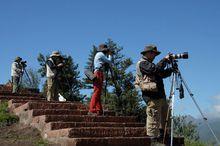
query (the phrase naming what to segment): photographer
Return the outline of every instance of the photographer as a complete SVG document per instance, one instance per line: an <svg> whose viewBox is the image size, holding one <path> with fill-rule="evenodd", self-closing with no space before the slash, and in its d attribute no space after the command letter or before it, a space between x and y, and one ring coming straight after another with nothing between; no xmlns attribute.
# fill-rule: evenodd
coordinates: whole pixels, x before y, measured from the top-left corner
<svg viewBox="0 0 220 146"><path fill-rule="evenodd" d="M143 55L139 62L137 64L136 70L137 68L136 83L134 84L138 85L141 89L143 98L147 104L147 108L146 113L147 114L146 127L147 135L150 136L158 138L162 138L163 136L165 124L166 116L168 108L163 81L163 78L170 76L172 72L172 68L165 69L165 68L169 62L169 55L162 59L159 63L155 64L153 62L156 56L158 56L161 52L158 51L156 46L152 45L145 46L145 50L140 53Z"/></svg>
<svg viewBox="0 0 220 146"><path fill-rule="evenodd" d="M103 113L103 111L101 103L101 96L103 84L104 78L104 65L107 64L110 66L111 66L112 62L111 64L112 53L107 46L108 45L102 44L98 46L100 47L99 48L97 54L95 55L94 62L94 74L96 77L95 81L93 82L94 92L91 99L89 113L87 114L92 115L102 115Z"/></svg>
<svg viewBox="0 0 220 146"><path fill-rule="evenodd" d="M64 66L62 57L58 51L54 51L50 56L50 57L46 62L46 69L47 85L47 100L50 101L58 101L58 76L59 72L62 68Z"/></svg>
<svg viewBox="0 0 220 146"><path fill-rule="evenodd" d="M19 86L20 80L22 76L23 72L23 67L21 63L22 62L22 58L20 57L16 57L13 63L12 62L11 70L12 82L13 86L12 93L18 93Z"/></svg>

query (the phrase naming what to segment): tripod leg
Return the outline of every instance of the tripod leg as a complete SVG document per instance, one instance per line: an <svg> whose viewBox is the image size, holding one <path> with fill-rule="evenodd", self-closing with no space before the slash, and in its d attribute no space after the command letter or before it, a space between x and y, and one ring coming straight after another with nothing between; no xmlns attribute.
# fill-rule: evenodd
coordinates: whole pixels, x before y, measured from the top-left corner
<svg viewBox="0 0 220 146"><path fill-rule="evenodd" d="M170 112L171 108L170 110L171 101L169 99L168 109L167 110L166 119L164 131L163 138L163 144L165 144L166 136L168 127L168 123L170 118Z"/></svg>
<svg viewBox="0 0 220 146"><path fill-rule="evenodd" d="M174 122L173 120L174 112L173 110L174 106L175 90L176 74L174 73L172 73L172 82L170 91L169 102L169 106L167 112L166 122L165 127L163 141L163 143L165 143L165 139L167 131L168 124L169 118L170 116L171 120L171 144L169 145L173 146L173 122Z"/></svg>
<svg viewBox="0 0 220 146"><path fill-rule="evenodd" d="M32 81L31 80L25 68L23 69L29 81L31 86L33 87Z"/></svg>
<svg viewBox="0 0 220 146"><path fill-rule="evenodd" d="M103 113L103 117L105 113L105 108L104 110L105 107L107 95L107 91L108 79L108 71L106 71L106 75L105 79L106 77L105 82L105 91L104 102Z"/></svg>

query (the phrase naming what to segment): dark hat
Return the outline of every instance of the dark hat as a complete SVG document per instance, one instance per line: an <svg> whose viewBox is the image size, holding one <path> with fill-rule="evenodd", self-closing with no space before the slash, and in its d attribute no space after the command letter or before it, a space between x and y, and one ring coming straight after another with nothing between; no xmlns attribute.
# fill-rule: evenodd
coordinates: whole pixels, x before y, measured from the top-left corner
<svg viewBox="0 0 220 146"><path fill-rule="evenodd" d="M141 52L142 55L146 53L147 52L154 52L158 55L162 52L158 51L156 46L154 45L147 45L146 47L145 45L144 51Z"/></svg>
<svg viewBox="0 0 220 146"><path fill-rule="evenodd" d="M100 52L104 52L109 50L108 46L105 44L100 44L98 50Z"/></svg>
<svg viewBox="0 0 220 146"><path fill-rule="evenodd" d="M16 57L14 61L21 61L23 59L20 57Z"/></svg>

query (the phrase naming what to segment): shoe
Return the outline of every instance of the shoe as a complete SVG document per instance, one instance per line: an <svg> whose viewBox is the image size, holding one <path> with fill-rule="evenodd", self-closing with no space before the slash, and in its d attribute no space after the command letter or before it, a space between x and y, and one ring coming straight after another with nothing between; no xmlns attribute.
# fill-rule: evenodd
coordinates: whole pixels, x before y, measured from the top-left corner
<svg viewBox="0 0 220 146"><path fill-rule="evenodd" d="M104 115L103 114L103 111L97 111L97 115L100 116Z"/></svg>
<svg viewBox="0 0 220 146"><path fill-rule="evenodd" d="M86 114L92 116L97 116L97 113L89 112Z"/></svg>

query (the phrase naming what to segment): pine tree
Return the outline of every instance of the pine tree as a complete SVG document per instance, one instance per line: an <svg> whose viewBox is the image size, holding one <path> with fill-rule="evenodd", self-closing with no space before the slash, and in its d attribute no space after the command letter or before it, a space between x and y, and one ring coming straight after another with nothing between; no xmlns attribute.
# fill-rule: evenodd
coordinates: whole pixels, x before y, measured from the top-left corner
<svg viewBox="0 0 220 146"><path fill-rule="evenodd" d="M87 63L86 64L85 69L88 70L93 71L94 69L94 63L93 63L95 55L96 55L97 51L97 48L94 44L93 47L91 51L90 52ZM93 88L92 83L93 85L92 81L88 80L87 78L83 78L83 84L84 88L88 89L92 89Z"/></svg>
<svg viewBox="0 0 220 146"><path fill-rule="evenodd" d="M58 77L59 83L59 93L64 96L67 100L72 101L81 101L84 97L84 96L80 94L81 84L80 78L79 76L80 72L78 70L78 64L75 64L71 56L62 55L64 62L64 66L60 72L59 79ZM41 67L38 71L41 75L43 77L47 76L46 75L46 65L45 61L50 57L48 56L49 55L45 56L43 54L39 54L38 59L38 61ZM44 94L46 95L47 90L46 81L43 87Z"/></svg>
<svg viewBox="0 0 220 146"><path fill-rule="evenodd" d="M187 116L183 116L179 115L180 116L175 116L174 119L174 134L177 136L183 136L187 139L196 141L199 140L199 135L198 131L197 127L198 128L197 124L189 120L187 120Z"/></svg>
<svg viewBox="0 0 220 146"><path fill-rule="evenodd" d="M142 99L136 90L133 84L135 80L135 77L131 71L128 71L129 67L133 64L132 59L130 58L125 57L121 52L124 48L118 45L110 39L108 39L106 43L110 49L114 52L113 59L113 70L114 74L113 75L115 79L118 83L117 84L121 89L122 92L120 96L117 96L117 87L114 87L111 98L113 98L113 105L114 109L116 109L118 114L127 115L138 115L141 119L143 112L144 108L141 103ZM111 85L115 86L113 82L112 81L114 80L111 80L110 85Z"/></svg>

